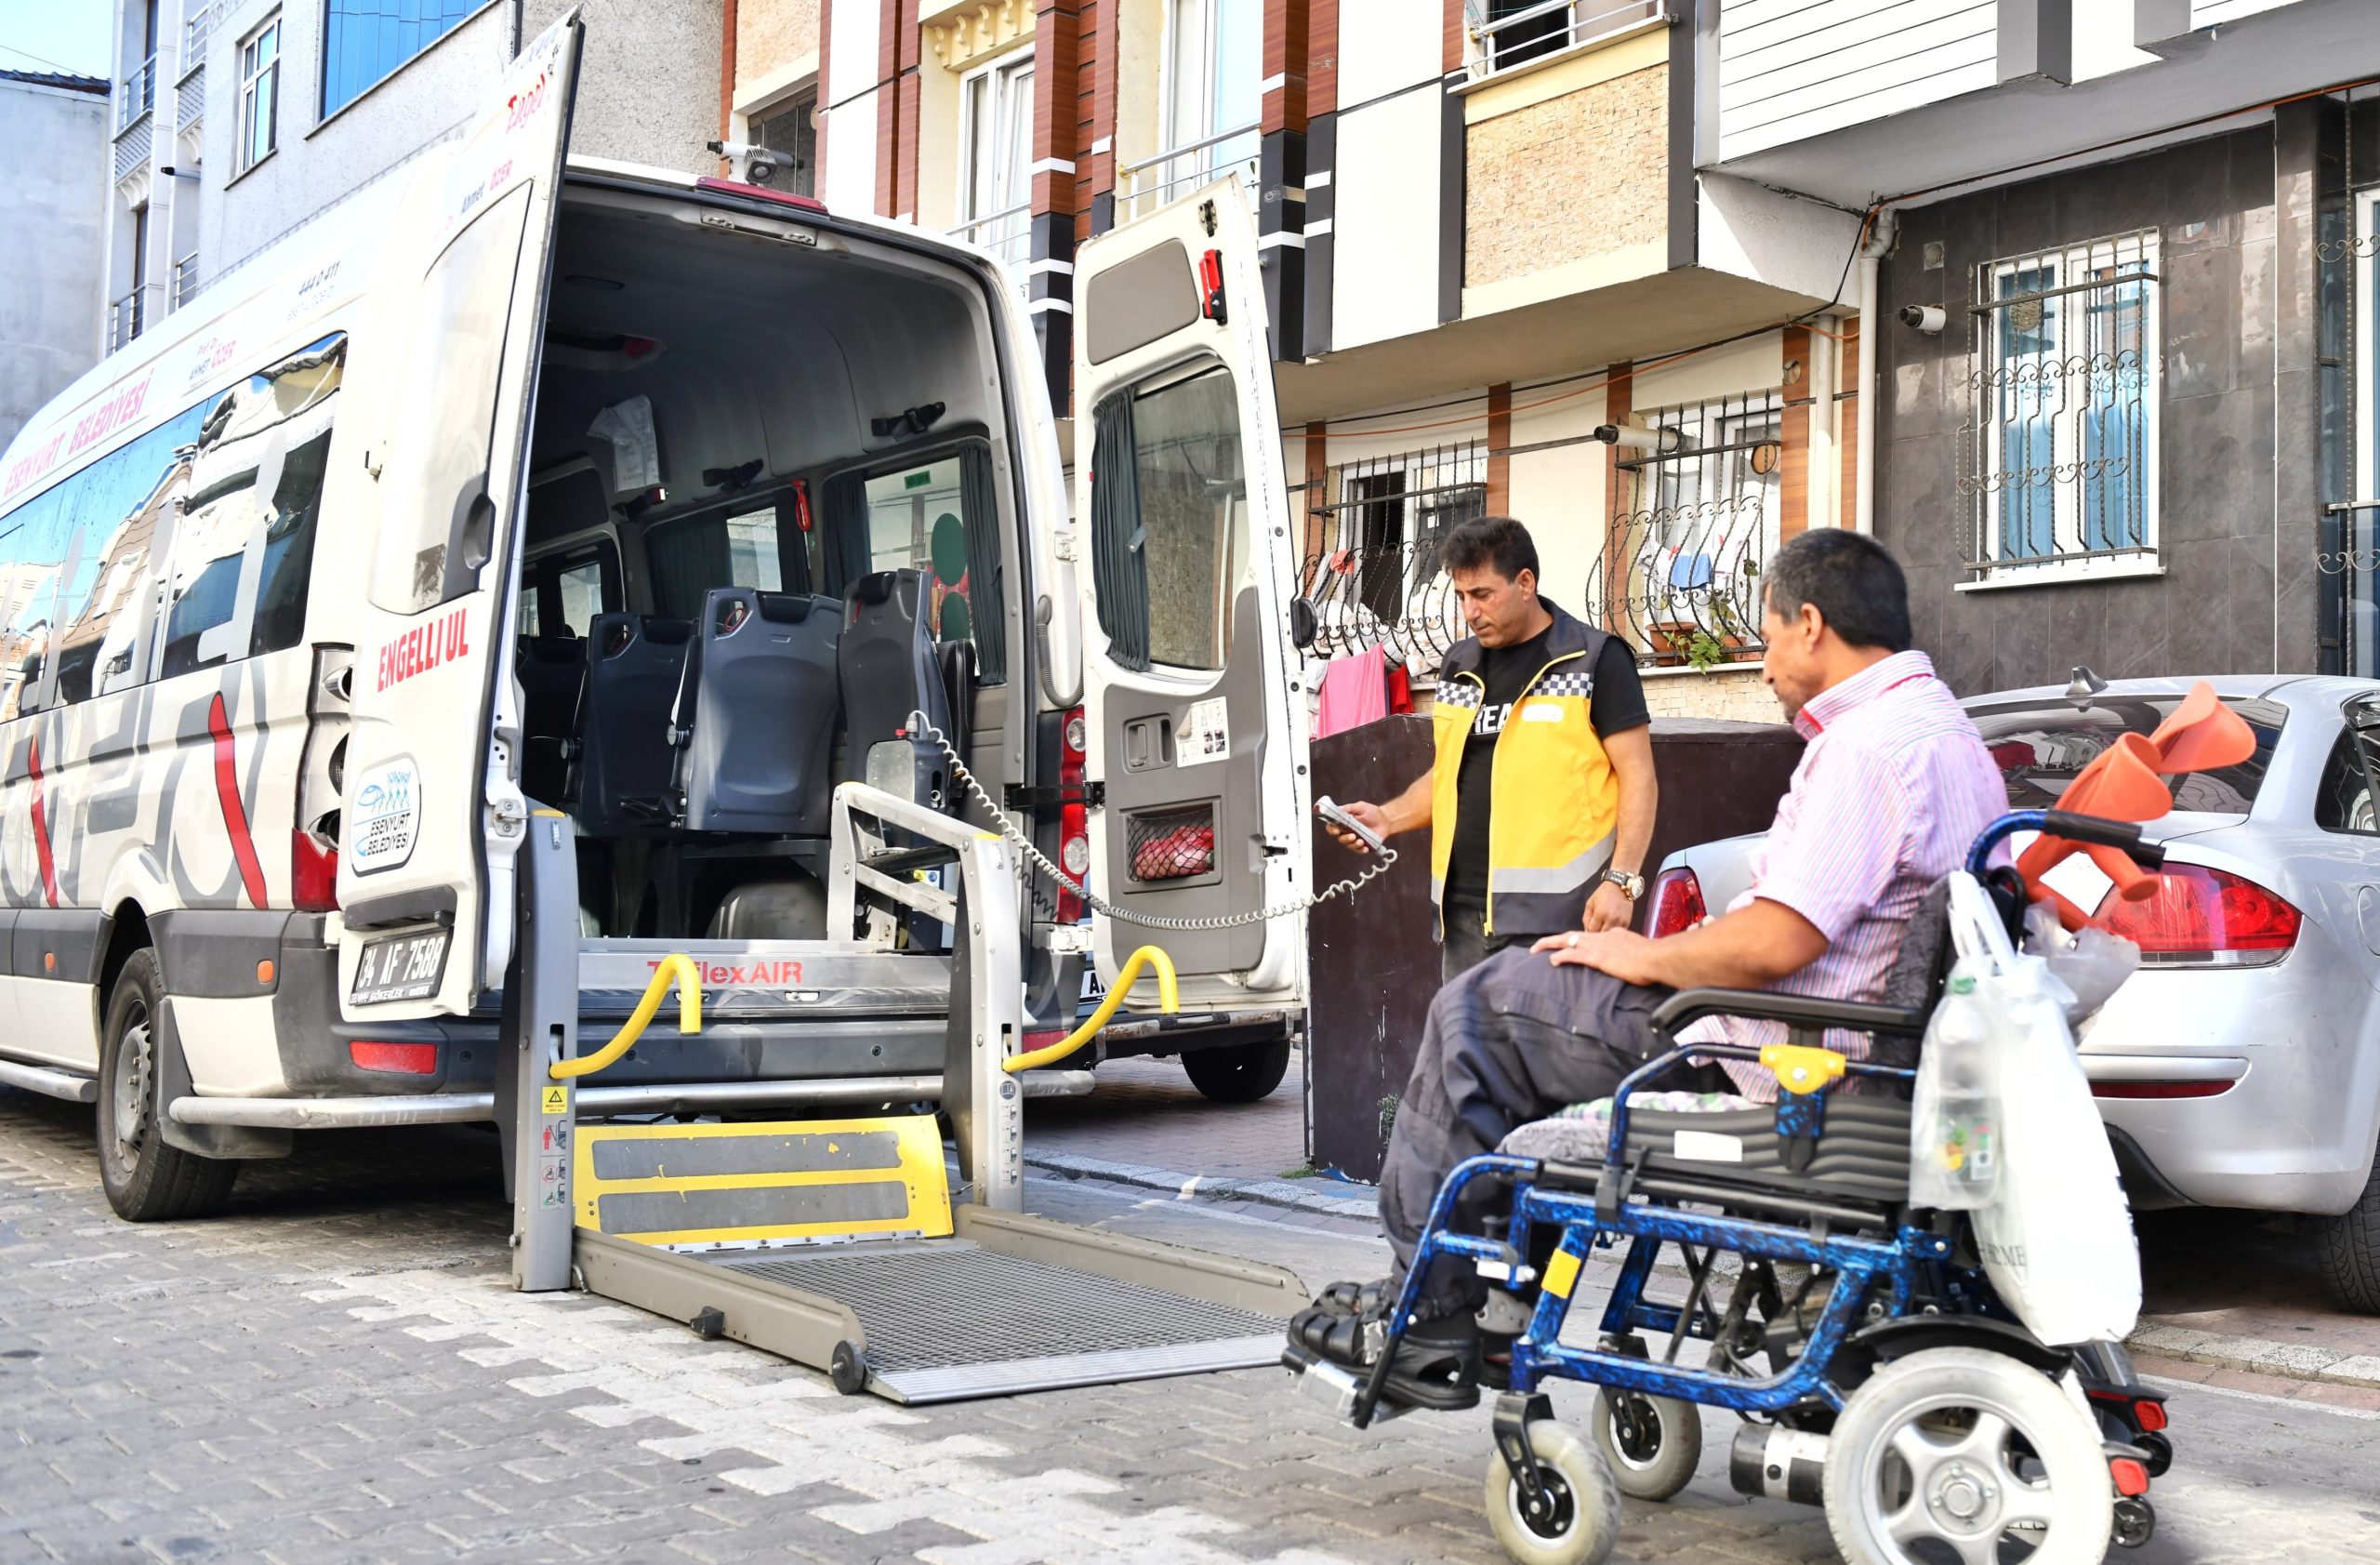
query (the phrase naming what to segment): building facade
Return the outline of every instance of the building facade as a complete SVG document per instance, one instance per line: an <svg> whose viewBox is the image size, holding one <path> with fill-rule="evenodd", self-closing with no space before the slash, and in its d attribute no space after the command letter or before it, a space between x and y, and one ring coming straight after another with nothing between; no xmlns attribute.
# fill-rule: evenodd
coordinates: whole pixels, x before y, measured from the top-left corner
<svg viewBox="0 0 2380 1565"><path fill-rule="evenodd" d="M109 83L99 78L0 70L0 145L9 149L10 177L0 192L0 448L5 446L34 412L95 362L100 351L100 260L109 122Z"/></svg>
<svg viewBox="0 0 2380 1565"><path fill-rule="evenodd" d="M519 46L569 8L572 0L119 0L106 247L106 340L117 347L298 227L463 129L477 114ZM724 132L724 0L576 0L588 31L571 139L574 153L714 175L720 166L706 144Z"/></svg>

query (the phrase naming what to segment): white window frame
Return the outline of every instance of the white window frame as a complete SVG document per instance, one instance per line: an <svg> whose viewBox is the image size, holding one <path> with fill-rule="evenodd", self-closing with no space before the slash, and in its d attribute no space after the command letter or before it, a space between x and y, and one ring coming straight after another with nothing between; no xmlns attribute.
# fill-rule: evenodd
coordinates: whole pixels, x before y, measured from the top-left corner
<svg viewBox="0 0 2380 1565"><path fill-rule="evenodd" d="M1999 300L2003 280L2053 262L2058 272L2040 308L2056 321L2052 359L2060 363L2059 408L2050 416L2052 470L2077 474L2072 481L2051 480L2051 557L2003 560L2005 542L2004 431L2010 426L1997 401L2012 393L2006 386L1991 391L1992 404L1981 400L1997 365L2011 311L1987 308L1975 314L1975 393L1967 413L1978 431L1973 452L1982 502L1972 514L1980 532L1971 567L1983 567L1979 578L1956 583L1959 590L2162 573L2160 494L2162 367L2162 231L2152 227L1995 259L1977 268L1978 306ZM2085 550L2084 424L2090 410L2087 359L2096 352L2088 313L2094 292L2079 286L2080 273L2136 264L2141 268L2140 403L2143 414L2138 472L2132 483L2142 506L2140 541L2117 552Z"/></svg>
<svg viewBox="0 0 2380 1565"><path fill-rule="evenodd" d="M1021 249L1028 232L1033 171L1031 140L1038 77L1036 50L1026 46L1010 51L963 74L959 83L960 124L958 143L957 203L959 236L995 252L1009 265L1022 267L1026 259ZM977 203L975 186L980 167L979 144L987 128L980 123L976 101L979 83L989 83L983 90L990 137L988 174L994 189L985 204ZM1025 96L1021 122L1012 111L1021 77ZM1021 124L1025 145L1019 150L1010 139ZM1013 176L1020 185L1013 192L1001 187L1002 179Z"/></svg>
<svg viewBox="0 0 2380 1565"><path fill-rule="evenodd" d="M239 76L239 88L233 174L236 178L261 164L278 151L284 41L283 14L277 10L241 39L236 59ZM259 87L269 96L270 142L261 153L252 156ZM273 57L259 67L253 61L254 53L270 33Z"/></svg>
<svg viewBox="0 0 2380 1565"><path fill-rule="evenodd" d="M1223 41L1219 35L1223 0L1165 0L1159 63L1158 139L1162 153L1170 153L1228 134L1236 142L1243 128L1250 132L1251 142L1262 123L1261 0L1238 0L1253 7L1259 26L1260 57L1251 66L1259 85L1257 116L1247 127L1215 124L1215 99ZM1183 12L1195 6L1200 24L1197 133L1185 136L1181 133L1183 73L1176 67L1180 53ZM1197 159L1195 176L1176 170L1170 158L1162 169L1168 190L1203 182L1247 159L1223 156L1224 145L1204 147Z"/></svg>
<svg viewBox="0 0 2380 1565"><path fill-rule="evenodd" d="M2373 421L2380 414L2380 329L2375 329L2373 312L2380 303L2380 188L2360 192L2356 196L2349 261L2353 268L2351 293L2355 321L2354 415L2360 427L2350 426L2348 436L2355 453L2352 500L2359 504L2380 500L2380 431L2375 431Z"/></svg>

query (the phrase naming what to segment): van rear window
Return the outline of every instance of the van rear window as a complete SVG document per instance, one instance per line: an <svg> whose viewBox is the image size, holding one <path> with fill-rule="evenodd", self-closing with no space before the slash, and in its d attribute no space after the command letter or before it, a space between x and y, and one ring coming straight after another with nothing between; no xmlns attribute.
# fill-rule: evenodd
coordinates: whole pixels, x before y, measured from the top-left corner
<svg viewBox="0 0 2380 1565"><path fill-rule="evenodd" d="M2055 807L2076 775L2126 731L2147 736L2181 703L2181 695L2136 696L2098 696L2083 710L2064 700L1967 708L2006 783L2011 808ZM2254 755L2238 765L2169 777L2175 811L2247 815L2262 785L2286 716L2286 707L2272 701L2242 696L2224 703L2248 722L2258 741Z"/></svg>

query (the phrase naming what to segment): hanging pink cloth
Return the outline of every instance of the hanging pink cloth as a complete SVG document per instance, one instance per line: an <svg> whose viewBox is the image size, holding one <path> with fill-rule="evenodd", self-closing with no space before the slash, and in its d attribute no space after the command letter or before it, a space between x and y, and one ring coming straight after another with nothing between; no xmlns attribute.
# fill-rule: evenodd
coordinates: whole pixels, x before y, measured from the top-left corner
<svg viewBox="0 0 2380 1565"><path fill-rule="evenodd" d="M1321 683L1316 737L1321 737L1384 718L1389 710L1384 659L1379 646L1368 646L1329 662Z"/></svg>

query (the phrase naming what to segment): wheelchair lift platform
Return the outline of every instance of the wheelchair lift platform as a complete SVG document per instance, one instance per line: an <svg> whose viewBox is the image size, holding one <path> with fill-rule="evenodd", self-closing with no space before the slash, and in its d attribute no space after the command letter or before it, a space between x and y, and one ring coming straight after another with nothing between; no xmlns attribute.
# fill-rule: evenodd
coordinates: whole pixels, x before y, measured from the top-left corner
<svg viewBox="0 0 2380 1565"><path fill-rule="evenodd" d="M626 1054L676 983L683 1031L698 1029L707 973L656 944L581 940L573 828L566 816L539 813L518 860L522 922L507 987L509 1069L498 1069L496 1116L511 1151L514 1285L532 1292L576 1287L826 1372L839 1388L915 1404L1276 1364L1282 1322L1307 1300L1301 1280L1285 1269L1034 1217L1022 1212L1022 1100L1046 1078L1061 1091L1087 1089L1088 1078L1012 1068L1023 1034L1017 872L1006 843L963 822L857 783L836 792L828 927L841 933L869 920L864 953L884 985L946 993L945 1066L933 1094L952 1122L966 1200L954 1203L936 1121L920 1109L917 1077L886 1078L880 1104L854 1090L847 1118L757 1122L580 1122L578 1081ZM642 973L643 1000L609 1047L582 1057L575 1044L583 975L609 992ZM950 956L898 951L893 932L909 913L952 927ZM813 972L855 962L853 942L771 942L785 960L830 959ZM951 891L910 878L922 855L956 871Z"/></svg>

